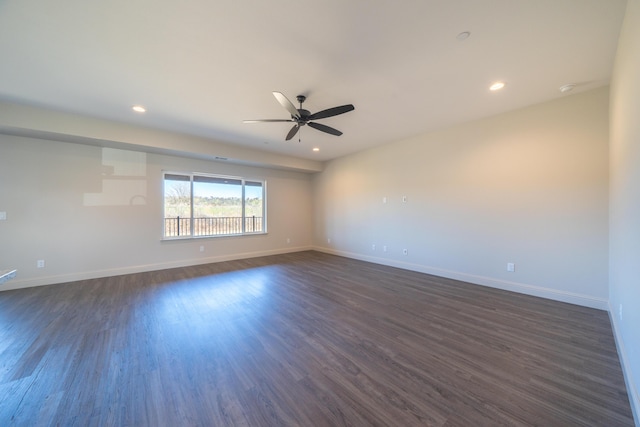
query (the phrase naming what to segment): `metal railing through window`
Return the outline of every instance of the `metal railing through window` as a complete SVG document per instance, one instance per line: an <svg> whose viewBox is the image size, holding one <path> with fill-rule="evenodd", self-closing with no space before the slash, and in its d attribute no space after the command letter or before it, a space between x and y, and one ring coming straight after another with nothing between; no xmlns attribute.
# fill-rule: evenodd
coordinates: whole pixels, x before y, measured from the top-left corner
<svg viewBox="0 0 640 427"><path fill-rule="evenodd" d="M263 232L263 217L252 216L244 218L244 232L243 229L243 217L203 217L193 218L193 236L204 236L227 235ZM170 237L191 236L191 217L179 217L164 218L164 225L165 237Z"/></svg>

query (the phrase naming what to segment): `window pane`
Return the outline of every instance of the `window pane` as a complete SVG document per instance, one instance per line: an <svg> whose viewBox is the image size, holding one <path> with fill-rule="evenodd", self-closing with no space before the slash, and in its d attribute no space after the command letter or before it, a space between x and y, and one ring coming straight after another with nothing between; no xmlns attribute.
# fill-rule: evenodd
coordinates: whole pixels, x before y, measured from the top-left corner
<svg viewBox="0 0 640 427"><path fill-rule="evenodd" d="M194 180L193 188L194 230L194 236L229 234L239 234L243 233L242 224L242 180L227 179L216 177L207 177L197 176Z"/></svg>
<svg viewBox="0 0 640 427"><path fill-rule="evenodd" d="M164 182L164 217L165 237L170 237L187 236L191 235L191 185L189 176L175 175L166 174Z"/></svg>
<svg viewBox="0 0 640 427"><path fill-rule="evenodd" d="M247 233L266 233L265 208L266 204L265 183L260 181L246 181L241 178L234 178L222 176L175 173L164 173L164 237L191 237L225 235L237 235Z"/></svg>
<svg viewBox="0 0 640 427"><path fill-rule="evenodd" d="M264 232L263 219L264 214L263 191L263 186L261 182L255 182L247 181L245 184L245 232L249 233L258 232Z"/></svg>

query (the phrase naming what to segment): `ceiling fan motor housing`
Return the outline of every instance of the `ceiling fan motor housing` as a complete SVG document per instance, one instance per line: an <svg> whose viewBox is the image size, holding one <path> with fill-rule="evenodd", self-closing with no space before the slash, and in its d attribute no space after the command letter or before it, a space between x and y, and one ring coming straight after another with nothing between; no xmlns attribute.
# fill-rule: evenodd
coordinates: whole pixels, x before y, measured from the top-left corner
<svg viewBox="0 0 640 427"><path fill-rule="evenodd" d="M292 117L294 119L299 123L302 124L307 124L305 123L309 120L308 117L310 116L311 112L305 109L298 109L298 113L299 111L300 118Z"/></svg>

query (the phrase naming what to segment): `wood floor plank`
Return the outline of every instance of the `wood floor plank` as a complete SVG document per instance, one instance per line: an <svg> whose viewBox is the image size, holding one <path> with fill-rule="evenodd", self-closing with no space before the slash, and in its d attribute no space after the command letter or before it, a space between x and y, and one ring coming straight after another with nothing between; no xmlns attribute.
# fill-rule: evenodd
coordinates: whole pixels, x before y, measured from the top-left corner
<svg viewBox="0 0 640 427"><path fill-rule="evenodd" d="M609 320L606 312L311 251L76 282L0 293L0 426L62 425L67 426L383 426L633 426L633 421Z"/></svg>

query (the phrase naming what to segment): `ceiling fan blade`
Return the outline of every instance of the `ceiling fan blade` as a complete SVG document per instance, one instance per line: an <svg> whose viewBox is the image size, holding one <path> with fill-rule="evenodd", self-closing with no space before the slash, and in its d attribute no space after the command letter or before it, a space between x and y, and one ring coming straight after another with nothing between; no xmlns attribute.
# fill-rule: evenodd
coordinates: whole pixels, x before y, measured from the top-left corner
<svg viewBox="0 0 640 427"><path fill-rule="evenodd" d="M338 136L342 135L342 132L334 128L324 125L316 123L310 122L306 124L313 128L323 132Z"/></svg>
<svg viewBox="0 0 640 427"><path fill-rule="evenodd" d="M355 107L351 104L347 104L349 105L344 105L327 109L313 114L308 117L309 120L315 120L334 116L346 113L355 109Z"/></svg>
<svg viewBox="0 0 640 427"><path fill-rule="evenodd" d="M300 118L300 115L298 111L295 107L282 93L273 91L274 96L277 100L293 117Z"/></svg>
<svg viewBox="0 0 640 427"><path fill-rule="evenodd" d="M297 123L296 125L294 125L287 135L285 140L287 141L292 139L296 134L298 131L300 127Z"/></svg>
<svg viewBox="0 0 640 427"><path fill-rule="evenodd" d="M253 123L272 122L295 122L295 120L291 119L259 119L255 120L243 120L243 123Z"/></svg>

